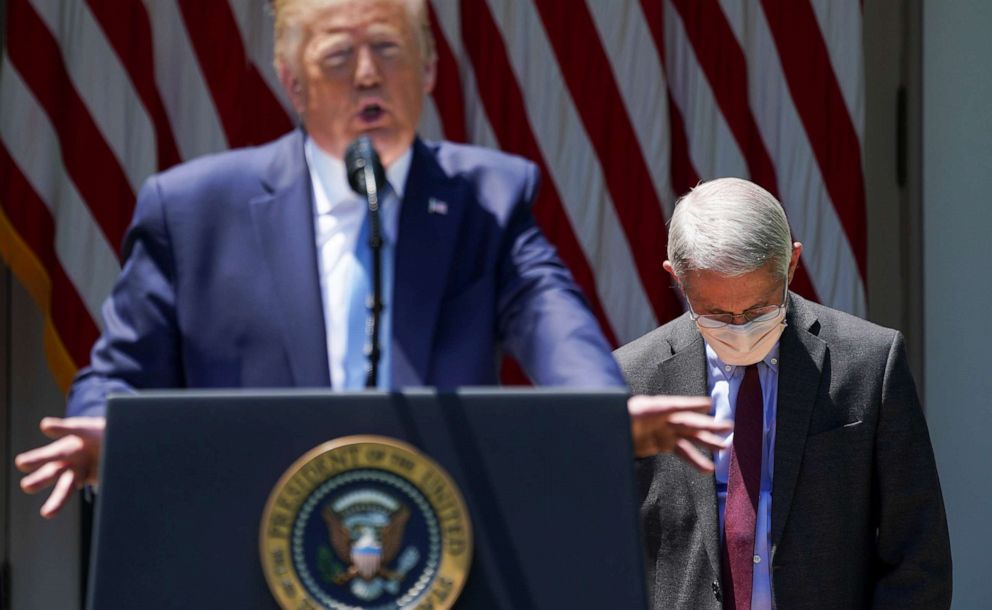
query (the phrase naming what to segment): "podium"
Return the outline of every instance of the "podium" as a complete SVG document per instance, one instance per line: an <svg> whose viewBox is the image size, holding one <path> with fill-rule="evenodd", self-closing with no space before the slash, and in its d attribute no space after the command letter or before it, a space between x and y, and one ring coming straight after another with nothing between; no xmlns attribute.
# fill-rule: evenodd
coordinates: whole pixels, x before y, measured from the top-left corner
<svg viewBox="0 0 992 610"><path fill-rule="evenodd" d="M626 395L620 391L466 390L450 393L419 390L402 393L334 393L316 390L193 392L155 392L110 398L98 496L87 606L92 610L126 608L159 609L198 608L279 609L267 582L262 520L274 491L295 462L330 440L370 434L410 445L444 470L461 493L471 526L470 568L454 607L459 610L646 609L645 573ZM361 607L397 608L383 596ZM409 551L415 563L426 554ZM334 506L343 515L350 509Z"/></svg>

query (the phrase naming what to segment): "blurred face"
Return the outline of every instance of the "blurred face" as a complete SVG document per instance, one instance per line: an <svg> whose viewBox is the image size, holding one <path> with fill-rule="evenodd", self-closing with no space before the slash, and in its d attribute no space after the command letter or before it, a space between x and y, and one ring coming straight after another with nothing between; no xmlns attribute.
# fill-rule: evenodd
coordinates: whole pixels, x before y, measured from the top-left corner
<svg viewBox="0 0 992 610"><path fill-rule="evenodd" d="M301 117L309 135L324 151L338 158L343 158L346 147L361 134L369 134L383 163L388 166L412 144L425 96L434 86L435 62L426 58L414 19L406 3L398 0L337 0L306 9L299 19L299 45L279 68L281 81Z"/></svg>

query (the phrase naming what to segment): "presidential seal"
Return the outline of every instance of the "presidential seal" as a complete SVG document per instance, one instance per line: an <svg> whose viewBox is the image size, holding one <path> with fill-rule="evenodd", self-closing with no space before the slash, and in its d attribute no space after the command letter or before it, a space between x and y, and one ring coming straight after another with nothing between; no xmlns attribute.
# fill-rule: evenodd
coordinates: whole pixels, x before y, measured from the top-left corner
<svg viewBox="0 0 992 610"><path fill-rule="evenodd" d="M351 610L448 609L454 604L466 580L472 556L471 526L465 503L450 477L438 464L406 443L380 436L349 436L329 442L306 453L285 472L269 496L260 527L261 562L270 589L281 608L297 610Z"/></svg>

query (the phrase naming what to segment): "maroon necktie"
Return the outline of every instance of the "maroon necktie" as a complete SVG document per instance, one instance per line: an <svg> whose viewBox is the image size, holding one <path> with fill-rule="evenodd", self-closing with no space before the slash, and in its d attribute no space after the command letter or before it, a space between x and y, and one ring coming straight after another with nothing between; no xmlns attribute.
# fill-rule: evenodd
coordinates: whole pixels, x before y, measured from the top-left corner
<svg viewBox="0 0 992 610"><path fill-rule="evenodd" d="M737 395L734 426L734 436L728 473L728 488L725 504L722 554L723 606L725 610L750 610L751 600L756 517L761 477L763 415L763 401L761 387L756 365L749 365L746 370L744 378Z"/></svg>

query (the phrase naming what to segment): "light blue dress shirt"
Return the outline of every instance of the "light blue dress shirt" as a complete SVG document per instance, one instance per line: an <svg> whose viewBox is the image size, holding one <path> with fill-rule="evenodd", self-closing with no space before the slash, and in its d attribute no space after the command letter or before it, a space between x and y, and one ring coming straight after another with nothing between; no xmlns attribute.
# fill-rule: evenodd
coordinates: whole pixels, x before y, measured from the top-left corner
<svg viewBox="0 0 992 610"><path fill-rule="evenodd" d="M751 609L756 610L768 610L772 608L770 563L770 544L772 492L779 358L779 346L777 342L768 355L757 365L762 391L764 420L763 424L761 480L756 523ZM746 367L725 364L707 344L707 388L712 401L712 414L717 421L734 421L737 395L745 374ZM715 474L720 523L720 534L722 539L728 475L731 453L729 446L717 454L715 461ZM728 436L732 444L733 435L732 431Z"/></svg>
<svg viewBox="0 0 992 610"><path fill-rule="evenodd" d="M367 363L365 348L367 343L366 322L369 313L365 302L370 291L371 250L366 246L368 237L367 202L352 190L347 181L344 162L325 153L308 137L305 142L305 153L314 196L314 219L319 275L327 339L329 371L333 389L364 389ZM382 294L385 307L381 315L380 340L381 352L377 385L378 389L390 389L391 356L392 298L394 283L395 246L398 235L399 212L412 158L412 146L386 169L387 185L380 194L380 211L383 234L383 277Z"/></svg>

